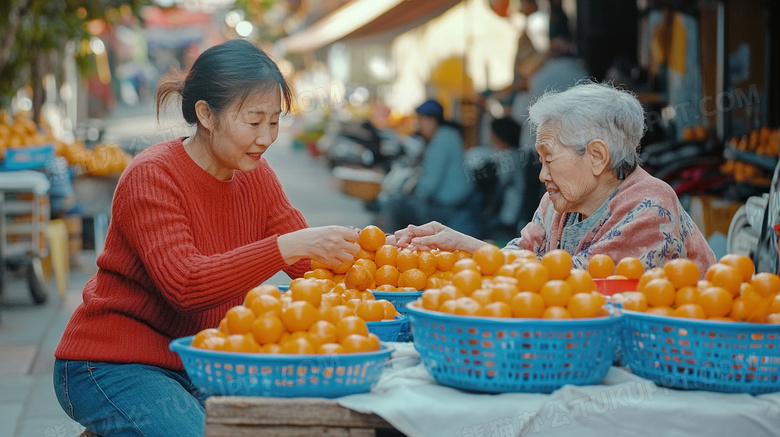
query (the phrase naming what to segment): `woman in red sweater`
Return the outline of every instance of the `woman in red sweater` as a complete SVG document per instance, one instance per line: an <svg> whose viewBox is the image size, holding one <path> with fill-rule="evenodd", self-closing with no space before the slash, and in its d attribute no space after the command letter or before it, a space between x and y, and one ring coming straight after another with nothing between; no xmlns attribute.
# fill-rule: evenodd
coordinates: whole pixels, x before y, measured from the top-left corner
<svg viewBox="0 0 780 437"><path fill-rule="evenodd" d="M186 77L160 84L157 93L157 112L170 97L181 95L183 119L197 127L194 136L156 144L138 155L123 174L116 188L105 248L96 261L100 271L85 284L82 304L76 309L55 352L54 385L59 402L70 417L100 435L159 435L198 436L203 434L205 397L190 382L177 355L168 349L170 340L216 326L229 308L242 303L247 291L283 269L290 277L299 277L310 268L310 258L335 266L354 258L358 231L338 225L309 229L301 213L290 204L275 174L261 155L277 139L279 116L291 106L291 91L275 63L261 50L246 40L232 40L206 50L194 63Z"/></svg>

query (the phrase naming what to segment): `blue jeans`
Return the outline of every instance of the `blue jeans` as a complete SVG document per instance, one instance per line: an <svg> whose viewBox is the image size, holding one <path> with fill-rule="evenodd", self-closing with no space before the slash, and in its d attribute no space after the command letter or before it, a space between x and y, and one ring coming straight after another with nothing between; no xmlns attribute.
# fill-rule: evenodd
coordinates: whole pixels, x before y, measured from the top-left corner
<svg viewBox="0 0 780 437"><path fill-rule="evenodd" d="M56 359L53 376L55 393L62 408L72 419L101 436L118 435L167 436L203 436L205 420L204 402L207 396L194 387L185 372L177 372L143 364L120 364L86 361L76 361Z"/></svg>

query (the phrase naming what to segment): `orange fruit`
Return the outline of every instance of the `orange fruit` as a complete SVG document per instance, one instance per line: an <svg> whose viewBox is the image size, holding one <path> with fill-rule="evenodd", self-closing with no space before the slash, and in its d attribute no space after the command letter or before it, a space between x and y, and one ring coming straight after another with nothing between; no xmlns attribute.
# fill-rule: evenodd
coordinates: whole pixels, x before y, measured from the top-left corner
<svg viewBox="0 0 780 437"><path fill-rule="evenodd" d="M452 285L462 292L465 295L469 295L477 289L481 287L483 278L479 271L473 270L463 270L454 274L452 278Z"/></svg>
<svg viewBox="0 0 780 437"><path fill-rule="evenodd" d="M772 313L767 316L767 321L766 323L776 324L780 323L780 313Z"/></svg>
<svg viewBox="0 0 780 437"><path fill-rule="evenodd" d="M340 305L330 308L326 308L320 312L323 314L322 319L332 323L335 325L340 320L346 317L355 315L354 310L345 305Z"/></svg>
<svg viewBox="0 0 780 437"><path fill-rule="evenodd" d="M658 307L648 308L647 313L665 316L673 316L674 314L674 309L670 307L664 306L660 306L662 307Z"/></svg>
<svg viewBox="0 0 780 437"><path fill-rule="evenodd" d="M197 347L208 350L223 350L227 341L227 335L221 335L217 336L211 336L204 339Z"/></svg>
<svg viewBox="0 0 780 437"><path fill-rule="evenodd" d="M769 297L770 303L768 309L768 313L772 314L775 313L780 313L780 294L778 294L773 297Z"/></svg>
<svg viewBox="0 0 780 437"><path fill-rule="evenodd" d="M226 313L228 331L232 334L238 334L242 335L251 332L253 323L256 317L254 312L242 305L231 307Z"/></svg>
<svg viewBox="0 0 780 437"><path fill-rule="evenodd" d="M428 310L437 311L443 302L442 295L441 291L436 289L430 289L432 290L427 290L421 295L422 303L422 307Z"/></svg>
<svg viewBox="0 0 780 437"><path fill-rule="evenodd" d="M471 293L470 297L477 301L480 305L484 306L494 301L492 296L493 290L486 288L480 288Z"/></svg>
<svg viewBox="0 0 780 437"><path fill-rule="evenodd" d="M520 291L515 285L506 283L499 283L493 285L491 295L492 301L497 302L504 302L508 304L512 301L513 297Z"/></svg>
<svg viewBox="0 0 780 437"><path fill-rule="evenodd" d="M336 328L339 341L343 346L343 340L350 335L356 334L363 336L367 336L369 332L365 321L361 318L353 315L354 316L348 316L343 318L336 323Z"/></svg>
<svg viewBox="0 0 780 437"><path fill-rule="evenodd" d="M482 306L477 315L485 317L492 317L511 318L513 314L512 307L511 309L510 305L504 302L492 302L488 304L483 306Z"/></svg>
<svg viewBox="0 0 780 437"><path fill-rule="evenodd" d="M327 343L321 345L317 350L317 354L321 354L325 355L345 353L346 352L344 348L341 344L337 343Z"/></svg>
<svg viewBox="0 0 780 437"><path fill-rule="evenodd" d="M376 291L383 292L392 292L397 291L397 290L396 286L386 284L384 285L378 285L375 289Z"/></svg>
<svg viewBox="0 0 780 437"><path fill-rule="evenodd" d="M427 276L419 269L414 268L402 272L398 280L398 287L411 287L417 290L424 290L427 284Z"/></svg>
<svg viewBox="0 0 780 437"><path fill-rule="evenodd" d="M361 259L365 259L372 260L372 262L375 258L376 253L372 251L366 251L365 249L361 248L360 248L356 254L354 256L354 260Z"/></svg>
<svg viewBox="0 0 780 437"><path fill-rule="evenodd" d="M705 279L706 280L702 280L698 281L696 286L699 291L701 291L707 288L714 286L711 282Z"/></svg>
<svg viewBox="0 0 780 437"><path fill-rule="evenodd" d="M550 278L548 270L541 263L537 263L526 263L516 270L515 274L515 278L518 279L518 285L519 289L526 291L538 292L542 287Z"/></svg>
<svg viewBox="0 0 780 437"><path fill-rule="evenodd" d="M425 289L438 288L442 287L448 284L450 282L443 279L436 277L430 276L427 281Z"/></svg>
<svg viewBox="0 0 780 437"><path fill-rule="evenodd" d="M455 262L451 270L453 275L463 270L470 270L479 271L478 264L473 259L469 258L464 258Z"/></svg>
<svg viewBox="0 0 780 437"><path fill-rule="evenodd" d="M296 338L291 338L284 342L280 344L280 348L279 353L284 354L316 354L316 349L308 339L303 337L298 337Z"/></svg>
<svg viewBox="0 0 780 437"><path fill-rule="evenodd" d="M322 343L319 338L320 337L315 336L308 332L301 331L290 334L288 340L293 340L299 338L303 338L307 340L315 349L315 350L320 347Z"/></svg>
<svg viewBox="0 0 780 437"><path fill-rule="evenodd" d="M375 282L378 286L385 285L397 286L400 277L400 273L397 268L393 265L384 265L378 268L375 275Z"/></svg>
<svg viewBox="0 0 780 437"><path fill-rule="evenodd" d="M399 314L396 309L392 302L383 299L376 301L381 304L384 310L383 320L393 320Z"/></svg>
<svg viewBox="0 0 780 437"><path fill-rule="evenodd" d="M714 321L729 322L734 322L735 320L730 317L726 316L714 316L712 317L708 317L708 320Z"/></svg>
<svg viewBox="0 0 780 437"><path fill-rule="evenodd" d="M705 319L707 318L706 314L701 306L697 304L685 304L676 308L673 315L676 317L690 318L701 319Z"/></svg>
<svg viewBox="0 0 780 437"><path fill-rule="evenodd" d="M705 289L699 294L698 303L708 317L720 317L728 315L732 311L733 298L731 293L724 288L715 286Z"/></svg>
<svg viewBox="0 0 780 437"><path fill-rule="evenodd" d="M437 264L437 269L441 271L451 271L455 263L458 259L457 255L451 252L447 251L438 251L434 253Z"/></svg>
<svg viewBox="0 0 780 437"><path fill-rule="evenodd" d="M599 295L599 296L589 293L576 293L570 298L566 307L572 318L587 318L598 317L601 313L602 307L606 301L603 296Z"/></svg>
<svg viewBox="0 0 780 437"><path fill-rule="evenodd" d="M675 287L670 280L663 278L654 279L646 284L642 292L646 297L648 305L652 307L663 306L670 306L675 303L676 293Z"/></svg>
<svg viewBox="0 0 780 437"><path fill-rule="evenodd" d="M453 285L448 285L443 287L439 290L443 302L447 300L453 300L465 296L465 294L457 287Z"/></svg>
<svg viewBox="0 0 780 437"><path fill-rule="evenodd" d="M292 302L288 307L283 310L281 319L286 328L289 332L306 331L310 328L313 323L320 319L320 313L316 307L309 302L304 300Z"/></svg>
<svg viewBox="0 0 780 437"><path fill-rule="evenodd" d="M742 273L738 268L726 264L716 263L709 267L706 273L706 280L710 281L713 286L721 287L730 292L732 296L738 295L742 281Z"/></svg>
<svg viewBox="0 0 780 437"><path fill-rule="evenodd" d="M261 346L260 353L276 354L280 353L281 348L280 348L279 344L275 343L270 343L265 345Z"/></svg>
<svg viewBox="0 0 780 437"><path fill-rule="evenodd" d="M281 294L278 288L274 285L269 285L265 284L254 288L249 291L245 299L244 304L246 307L250 307L252 302L256 297L261 295L268 294L272 295L277 298L281 298Z"/></svg>
<svg viewBox="0 0 780 437"><path fill-rule="evenodd" d="M256 353L260 352L260 346L250 332L245 334L233 334L228 336L221 350L227 352Z"/></svg>
<svg viewBox="0 0 780 437"><path fill-rule="evenodd" d="M398 252L396 247L391 245L384 245L376 251L375 258L376 265L379 267L386 265L396 266Z"/></svg>
<svg viewBox="0 0 780 437"><path fill-rule="evenodd" d="M266 313L271 312L275 314L279 317L281 317L282 311L282 301L271 294L261 295L253 300L249 307L258 318Z"/></svg>
<svg viewBox="0 0 780 437"><path fill-rule="evenodd" d="M505 264L500 267L498 271L495 273L495 277L509 277L514 278L515 272L520 266L517 264Z"/></svg>
<svg viewBox="0 0 780 437"><path fill-rule="evenodd" d="M572 268L572 261L569 253L560 249L555 249L542 256L541 261L542 265L546 268L549 274L549 278L553 280L562 280L567 278Z"/></svg>
<svg viewBox="0 0 780 437"><path fill-rule="evenodd" d="M505 264L505 257L502 251L497 246L487 244L489 245L484 245L473 252L472 258L478 265L482 274L485 275L493 275Z"/></svg>
<svg viewBox="0 0 780 437"><path fill-rule="evenodd" d="M551 279L540 289L539 293L548 307L555 306L563 307L565 308L573 293L572 288L567 282L559 279Z"/></svg>
<svg viewBox="0 0 780 437"><path fill-rule="evenodd" d="M409 249L403 249L398 252L396 259L397 269L398 267L399 272L403 272L407 270L414 269L418 268L418 256L416 252Z"/></svg>
<svg viewBox="0 0 780 437"><path fill-rule="evenodd" d="M331 270L319 268L306 272L303 277L307 279L331 279L334 277L334 273Z"/></svg>
<svg viewBox="0 0 780 437"><path fill-rule="evenodd" d="M316 322L309 328L308 332L312 338L314 338L319 345L330 343L335 343L338 339L336 327L333 323L322 320Z"/></svg>
<svg viewBox="0 0 780 437"><path fill-rule="evenodd" d="M271 343L277 343L281 338L285 330L283 323L279 317L272 313L267 313L264 315L256 318L252 325L252 333L255 339L259 344L264 345Z"/></svg>
<svg viewBox="0 0 780 437"><path fill-rule="evenodd" d="M344 353L350 353L369 352L373 350L373 346L372 342L368 337L368 332L364 335L360 335L354 334L349 335L341 340L340 342L344 349Z"/></svg>
<svg viewBox="0 0 780 437"><path fill-rule="evenodd" d="M228 318L224 317L220 320L219 327L218 329L226 336L230 334L227 323L227 319Z"/></svg>
<svg viewBox="0 0 780 437"><path fill-rule="evenodd" d="M377 266L374 261L367 259L357 259L353 264L353 266L361 266L366 268L370 273L372 277L374 277L376 273L377 269Z"/></svg>
<svg viewBox="0 0 780 437"><path fill-rule="evenodd" d="M352 265L354 261L346 261L341 264L341 265L331 268L332 271L337 275L341 275L346 273Z"/></svg>
<svg viewBox="0 0 780 437"><path fill-rule="evenodd" d="M573 294L586 293L597 290L596 284L589 272L581 269L571 269L569 276L565 280L572 288Z"/></svg>
<svg viewBox="0 0 780 437"><path fill-rule="evenodd" d="M606 278L614 274L615 268L614 260L608 255L602 254L595 254L590 260L588 266L588 271L592 278Z"/></svg>
<svg viewBox="0 0 780 437"><path fill-rule="evenodd" d="M510 303L512 310L513 316L517 318L541 318L545 308L545 303L543 298L537 293L526 291L521 291L515 295Z"/></svg>
<svg viewBox="0 0 780 437"><path fill-rule="evenodd" d="M700 272L698 266L693 261L683 258L679 258L668 261L663 268L667 279L669 279L676 289L687 286L695 286L699 280Z"/></svg>
<svg viewBox="0 0 780 437"><path fill-rule="evenodd" d="M372 292L368 291L362 291L364 292L360 292L360 298L362 301L366 301L370 300L374 302L375 298Z"/></svg>
<svg viewBox="0 0 780 437"><path fill-rule="evenodd" d="M380 321L384 318L385 310L382 304L375 300L368 300L362 302L356 306L355 311L356 316L357 316L368 322Z"/></svg>
<svg viewBox="0 0 780 437"><path fill-rule="evenodd" d="M321 302L322 295L325 291L322 284L311 280L301 281L290 284L290 294L294 302L295 301L306 301L310 303L315 307L319 307Z"/></svg>
<svg viewBox="0 0 780 437"><path fill-rule="evenodd" d="M699 290L696 286L687 286L681 288L676 291L675 301L674 302L675 306L679 306L690 303L694 304L698 302Z"/></svg>
<svg viewBox="0 0 780 437"><path fill-rule="evenodd" d="M750 316L752 309L749 300L745 298L740 296L733 299L732 306L729 317L736 321L740 322L747 321Z"/></svg>
<svg viewBox="0 0 780 437"><path fill-rule="evenodd" d="M471 253L465 250L459 249L453 252L457 257L458 259L471 258Z"/></svg>
<svg viewBox="0 0 780 437"><path fill-rule="evenodd" d="M459 315L476 316L480 311L482 307L477 301L469 297L464 296L455 300L454 314Z"/></svg>
<svg viewBox="0 0 780 437"><path fill-rule="evenodd" d="M622 295L622 305L624 309L634 311L642 312L646 312L648 308L648 304L646 296L640 292L623 292Z"/></svg>
<svg viewBox="0 0 780 437"><path fill-rule="evenodd" d="M209 328L200 331L196 334L191 343L191 347L204 348L203 345L206 340L211 337L220 336L226 336L217 329L213 328Z"/></svg>
<svg viewBox="0 0 780 437"><path fill-rule="evenodd" d="M542 314L541 318L546 319L571 319L572 317L568 310L566 308L558 306L553 306L545 309Z"/></svg>
<svg viewBox="0 0 780 437"><path fill-rule="evenodd" d="M425 251L418 251L418 269L422 271L427 277L435 273L437 269L437 262L435 256L431 252Z"/></svg>
<svg viewBox="0 0 780 437"><path fill-rule="evenodd" d="M372 284L374 280L373 274L365 267L358 265L354 265L347 271L344 282L347 289L356 289L362 291L368 289Z"/></svg>
<svg viewBox="0 0 780 437"><path fill-rule="evenodd" d="M639 259L632 257L625 257L619 261L616 267L616 274L619 275L624 276L628 279L638 279L642 276L645 271L644 265Z"/></svg>
<svg viewBox="0 0 780 437"><path fill-rule="evenodd" d="M771 273L762 272L754 275L751 280L750 283L754 290L762 297L767 297L773 294L780 292L780 277Z"/></svg>
<svg viewBox="0 0 780 437"><path fill-rule="evenodd" d="M663 268L658 267L654 267L644 272L639 279L637 285L637 291L642 291L643 287L649 282L654 279L666 278L666 274Z"/></svg>
<svg viewBox="0 0 780 437"><path fill-rule="evenodd" d="M359 238L358 242L363 249L369 252L375 252L384 245L385 245L386 237L383 231L375 225L369 225L362 229L359 234Z"/></svg>
<svg viewBox="0 0 780 437"><path fill-rule="evenodd" d="M330 292L322 295L320 307L332 307L344 304L344 298L339 294L334 292Z"/></svg>
<svg viewBox="0 0 780 437"><path fill-rule="evenodd" d="M755 272L755 266L751 258L745 255L733 254L726 254L718 262L735 267L742 273L742 282L749 282Z"/></svg>
<svg viewBox="0 0 780 437"><path fill-rule="evenodd" d="M370 343L370 351L375 351L380 349L381 347L381 342L378 336L372 333L368 333L370 334L366 337L369 339Z"/></svg>

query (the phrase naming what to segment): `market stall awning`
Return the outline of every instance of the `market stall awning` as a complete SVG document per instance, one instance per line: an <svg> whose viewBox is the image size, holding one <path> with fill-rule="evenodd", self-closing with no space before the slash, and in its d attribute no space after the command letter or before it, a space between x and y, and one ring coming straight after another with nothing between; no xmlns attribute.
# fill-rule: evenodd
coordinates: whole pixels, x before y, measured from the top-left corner
<svg viewBox="0 0 780 437"><path fill-rule="evenodd" d="M349 40L371 38L386 38L394 36L416 27L437 16L457 4L461 0L354 0L332 12L306 29L280 40L280 44L285 52L308 52L341 40Z"/></svg>

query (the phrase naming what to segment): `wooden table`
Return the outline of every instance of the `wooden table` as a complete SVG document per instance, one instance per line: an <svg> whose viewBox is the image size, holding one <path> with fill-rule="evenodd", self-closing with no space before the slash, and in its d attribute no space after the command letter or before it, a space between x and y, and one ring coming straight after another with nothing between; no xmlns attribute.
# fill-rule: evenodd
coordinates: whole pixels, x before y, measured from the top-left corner
<svg viewBox="0 0 780 437"><path fill-rule="evenodd" d="M378 415L359 413L341 406L334 400L319 398L273 398L233 396L229 397L211 396L206 403L206 422L205 433L206 437L259 436L300 437L320 436L327 437L343 437L404 436Z"/></svg>

